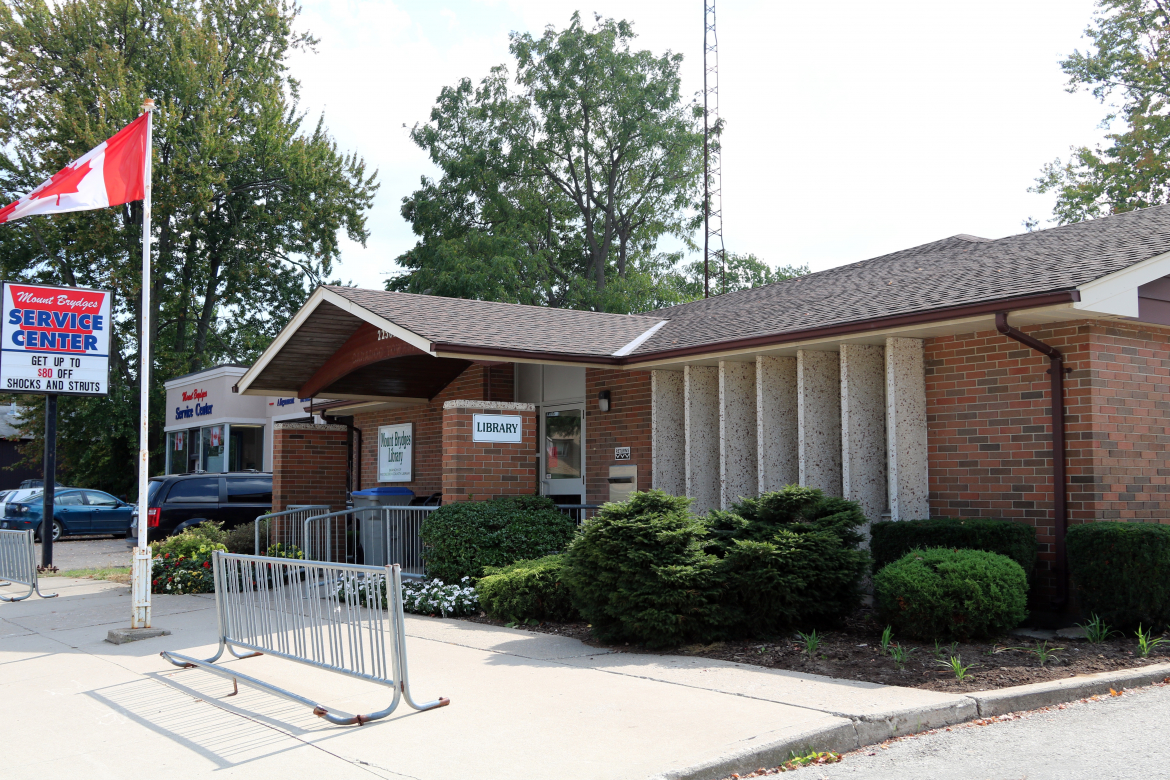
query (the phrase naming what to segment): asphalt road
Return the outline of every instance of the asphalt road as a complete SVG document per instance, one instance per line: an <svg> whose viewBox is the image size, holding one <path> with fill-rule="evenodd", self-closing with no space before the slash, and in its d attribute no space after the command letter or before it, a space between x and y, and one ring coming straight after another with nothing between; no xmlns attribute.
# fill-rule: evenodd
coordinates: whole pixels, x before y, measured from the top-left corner
<svg viewBox="0 0 1170 780"><path fill-rule="evenodd" d="M1165 727L1170 720L1170 684L1125 691L1121 697L1108 696L1027 713L1017 719L982 725L965 725L907 738L848 754L841 763L801 769L794 777L861 780L1116 780L1170 778L1170 744Z"/></svg>
<svg viewBox="0 0 1170 780"><path fill-rule="evenodd" d="M126 545L126 540L121 537L114 538L106 537L68 537L57 541L53 546L53 563L61 572L82 569L130 566L132 549ZM36 544L36 559L39 565L41 559L41 544Z"/></svg>

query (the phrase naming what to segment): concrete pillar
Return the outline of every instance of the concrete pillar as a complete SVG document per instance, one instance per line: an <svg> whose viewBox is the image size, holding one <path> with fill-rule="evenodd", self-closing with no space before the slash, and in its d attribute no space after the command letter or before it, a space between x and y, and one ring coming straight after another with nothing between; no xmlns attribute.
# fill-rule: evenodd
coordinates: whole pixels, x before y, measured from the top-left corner
<svg viewBox="0 0 1170 780"><path fill-rule="evenodd" d="M684 369L685 442L686 495L693 499L692 512L704 513L720 506L719 409L719 371L718 367L686 365Z"/></svg>
<svg viewBox="0 0 1170 780"><path fill-rule="evenodd" d="M758 488L760 493L771 492L799 482L799 468L797 406L797 358L759 355L756 359L756 400Z"/></svg>
<svg viewBox="0 0 1170 780"><path fill-rule="evenodd" d="M758 461L755 387L756 381L754 362L719 361L719 406L720 508L728 509L743 497L756 497L758 489L757 473Z"/></svg>
<svg viewBox="0 0 1170 780"><path fill-rule="evenodd" d="M886 411L889 506L893 520L929 518L929 503L924 343L922 339L888 338L886 342Z"/></svg>
<svg viewBox="0 0 1170 780"><path fill-rule="evenodd" d="M651 375L652 413L652 487L674 495L686 495L685 453L686 452L683 371L652 370Z"/></svg>
<svg viewBox="0 0 1170 780"><path fill-rule="evenodd" d="M865 516L872 522L880 519L887 506L887 460L886 443L885 364L883 347L874 345L843 344L840 348L841 424L842 448L842 490L845 498L859 503Z"/></svg>
<svg viewBox="0 0 1170 780"><path fill-rule="evenodd" d="M797 350L797 390L799 479L802 486L819 488L831 496L842 496L841 467L841 443L840 378L839 357L836 352Z"/></svg>

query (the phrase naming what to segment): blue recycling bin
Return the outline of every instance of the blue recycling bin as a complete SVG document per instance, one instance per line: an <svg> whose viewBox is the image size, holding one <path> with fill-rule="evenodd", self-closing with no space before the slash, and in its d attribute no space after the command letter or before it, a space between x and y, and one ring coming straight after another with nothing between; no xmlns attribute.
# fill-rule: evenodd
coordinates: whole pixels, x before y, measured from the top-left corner
<svg viewBox="0 0 1170 780"><path fill-rule="evenodd" d="M354 491L352 495L354 507L377 506L395 506L408 505L415 495L411 489L403 487L387 486Z"/></svg>

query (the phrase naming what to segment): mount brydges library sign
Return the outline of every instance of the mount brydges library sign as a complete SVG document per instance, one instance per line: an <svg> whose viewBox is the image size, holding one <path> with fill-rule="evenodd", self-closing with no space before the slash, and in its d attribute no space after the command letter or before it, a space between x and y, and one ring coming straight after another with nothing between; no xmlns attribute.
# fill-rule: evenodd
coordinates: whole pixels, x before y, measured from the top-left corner
<svg viewBox="0 0 1170 780"><path fill-rule="evenodd" d="M327 418L352 427L348 459L357 482L370 486L388 475L378 429L410 425L412 462L408 487L450 501L538 491L564 503L601 504L615 482L690 496L698 513L795 482L858 501L871 520L949 515L1011 518L1035 525L1042 548L1038 583L1052 592L1064 587L1057 551L1067 525L1103 519L1158 521L1170 514L1170 458L1161 442L1170 424L1170 205L995 240L959 235L820 273L643 314L620 315L322 286L236 385L242 396L330 397ZM1078 414L1076 428L1054 437L1066 407ZM1047 372L1053 359L1072 370L1060 387Z"/></svg>
<svg viewBox="0 0 1170 780"><path fill-rule="evenodd" d="M4 282L2 295L3 319L0 329L0 386L4 392L99 396L107 394L109 381L109 334L112 293L106 291Z"/></svg>

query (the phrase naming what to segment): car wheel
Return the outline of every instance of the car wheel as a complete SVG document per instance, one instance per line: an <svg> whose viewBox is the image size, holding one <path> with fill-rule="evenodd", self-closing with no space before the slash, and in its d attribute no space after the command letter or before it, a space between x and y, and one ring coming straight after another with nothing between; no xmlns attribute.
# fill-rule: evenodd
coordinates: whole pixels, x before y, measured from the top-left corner
<svg viewBox="0 0 1170 780"><path fill-rule="evenodd" d="M54 542L58 541L63 534L63 527L60 521L54 520L52 528L53 532L53 540ZM41 542L41 530L39 526L36 535L36 540Z"/></svg>

